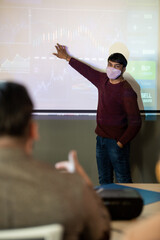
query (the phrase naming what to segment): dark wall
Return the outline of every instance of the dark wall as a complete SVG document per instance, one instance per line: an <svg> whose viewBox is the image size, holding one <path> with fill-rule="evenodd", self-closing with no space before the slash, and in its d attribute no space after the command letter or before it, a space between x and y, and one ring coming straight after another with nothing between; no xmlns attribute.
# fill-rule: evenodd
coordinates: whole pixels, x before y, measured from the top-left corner
<svg viewBox="0 0 160 240"><path fill-rule="evenodd" d="M44 161L48 161L54 164L59 161L67 160L69 150L76 149L78 153L79 160L81 164L84 168L96 186L98 183L98 178L96 160L96 136L94 132L96 126L96 122L94 118L88 120L84 119L78 120L79 119L69 117L65 119L54 119L51 117L47 119L47 117L43 118L35 117L39 125L40 139L35 145L34 154L37 158ZM131 144L131 169L133 180L134 182L151 183L156 183L155 172L155 164L160 156L160 116L142 116L142 127L139 133L136 137Z"/></svg>

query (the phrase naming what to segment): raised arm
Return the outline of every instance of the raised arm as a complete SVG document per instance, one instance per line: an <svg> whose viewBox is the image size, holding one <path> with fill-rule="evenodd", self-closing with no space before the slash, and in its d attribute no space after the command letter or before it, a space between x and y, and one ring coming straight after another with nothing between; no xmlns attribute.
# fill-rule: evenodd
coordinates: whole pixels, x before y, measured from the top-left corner
<svg viewBox="0 0 160 240"><path fill-rule="evenodd" d="M66 170L64 171L72 173L74 172L78 173L83 179L89 187L93 188L93 185L89 177L86 173L85 171L79 163L77 155L77 152L73 150L71 151L70 151L69 155L71 159L68 160L70 161L65 161L59 162L55 164L56 169L61 170Z"/></svg>
<svg viewBox="0 0 160 240"><path fill-rule="evenodd" d="M59 44L58 44L54 47L56 47L57 53L54 53L52 54L61 59L64 59L68 61L71 67L72 67L82 75L86 78L93 84L98 88L102 79L107 78L107 77L106 73L101 73L103 72L98 71L92 67L91 67L87 64L76 59L70 56L67 50L67 47Z"/></svg>
<svg viewBox="0 0 160 240"><path fill-rule="evenodd" d="M81 201L82 209L82 213L84 217L85 229L82 235L82 239L86 240L90 239L95 240L109 240L110 236L110 215L103 202L99 197L95 191L93 187L93 185L90 179L82 167L79 163L76 151L72 150L69 154L69 161L65 161L56 163L55 167L59 170L64 170L71 173L75 172L79 174L81 176L84 181L83 182L83 186L82 203Z"/></svg>

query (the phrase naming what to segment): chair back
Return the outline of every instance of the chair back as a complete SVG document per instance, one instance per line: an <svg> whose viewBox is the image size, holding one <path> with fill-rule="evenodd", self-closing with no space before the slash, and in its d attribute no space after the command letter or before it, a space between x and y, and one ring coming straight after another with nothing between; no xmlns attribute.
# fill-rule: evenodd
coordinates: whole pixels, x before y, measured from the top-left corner
<svg viewBox="0 0 160 240"><path fill-rule="evenodd" d="M0 240L62 240L63 238L64 227L60 224L51 224L49 225L39 226L35 227L31 227L15 229L10 229L0 230Z"/></svg>

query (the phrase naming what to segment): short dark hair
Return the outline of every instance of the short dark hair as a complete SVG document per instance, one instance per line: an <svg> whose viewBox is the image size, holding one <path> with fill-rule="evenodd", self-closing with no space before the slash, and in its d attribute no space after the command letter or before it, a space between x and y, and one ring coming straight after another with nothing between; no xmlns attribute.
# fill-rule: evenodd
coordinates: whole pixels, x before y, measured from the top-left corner
<svg viewBox="0 0 160 240"><path fill-rule="evenodd" d="M21 137L25 136L26 130L30 121L33 108L33 104L31 99L25 87L22 85L18 83L8 81L6 82L1 82L0 85L0 136L6 136L4 135L10 136Z"/></svg>
<svg viewBox="0 0 160 240"><path fill-rule="evenodd" d="M127 66L127 61L123 54L119 53L115 53L111 54L108 58L108 62L111 61L124 65L122 66L125 67Z"/></svg>

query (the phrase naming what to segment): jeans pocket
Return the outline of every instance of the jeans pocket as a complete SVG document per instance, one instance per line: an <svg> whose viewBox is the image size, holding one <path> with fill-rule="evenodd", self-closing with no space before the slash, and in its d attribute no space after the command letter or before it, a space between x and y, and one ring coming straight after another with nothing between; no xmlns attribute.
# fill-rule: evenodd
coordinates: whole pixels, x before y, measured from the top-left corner
<svg viewBox="0 0 160 240"><path fill-rule="evenodd" d="M115 141L116 148L118 151L122 151L124 149L118 146L120 145L118 145L116 139Z"/></svg>

